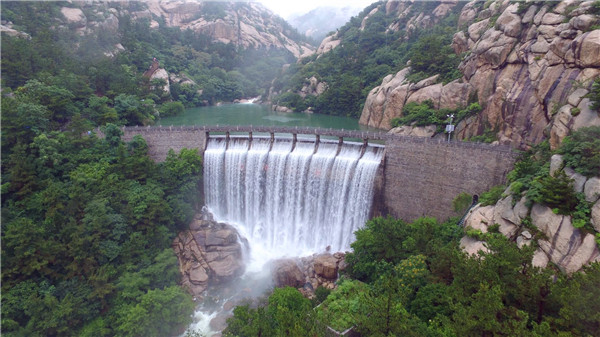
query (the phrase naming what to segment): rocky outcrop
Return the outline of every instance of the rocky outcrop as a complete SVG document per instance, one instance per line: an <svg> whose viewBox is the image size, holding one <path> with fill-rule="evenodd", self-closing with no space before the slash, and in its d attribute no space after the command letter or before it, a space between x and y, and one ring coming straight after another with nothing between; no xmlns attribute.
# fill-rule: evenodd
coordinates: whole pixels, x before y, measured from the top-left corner
<svg viewBox="0 0 600 337"><path fill-rule="evenodd" d="M300 96L305 97L308 95L317 96L321 95L327 89L327 85L325 82L321 82L314 76L311 77L311 78L307 80L302 88L299 93Z"/></svg>
<svg viewBox="0 0 600 337"><path fill-rule="evenodd" d="M13 26L12 22L6 21L3 20L1 24L0 25L0 32L3 34L7 34L7 35L20 38L31 39L31 36L27 33L14 29Z"/></svg>
<svg viewBox="0 0 600 337"><path fill-rule="evenodd" d="M314 53L314 48L306 43L299 43L290 38L288 28L282 24L282 20L259 3L255 2L242 3L228 2L215 3L203 2L164 1L148 2L148 10L151 15L165 19L166 26L179 27L183 30L188 29L211 36L217 42L228 43L247 48L268 48L287 49L297 58ZM203 15L207 12L215 13L211 15Z"/></svg>
<svg viewBox="0 0 600 337"><path fill-rule="evenodd" d="M341 39L337 36L337 32L335 34L328 36L322 40L321 44L319 46L316 51L316 54L320 56L320 55L328 52L332 50L338 46L341 42Z"/></svg>
<svg viewBox="0 0 600 337"><path fill-rule="evenodd" d="M538 248L533 257L533 265L545 268L550 261L565 273L572 273L579 270L587 264L600 260L600 251L598 245L595 241L595 234L573 227L571 216L556 214L547 206L535 204L529 209L525 196L515 203L509 189L503 195L509 195L492 206L476 206L469 213L465 221L465 228L476 229L485 234L490 226L498 224L500 232L513 241L520 247L536 241ZM592 203L591 224L596 232L600 232L599 222L600 218L600 177L586 178L563 166L562 157L554 155L551 162L551 172L562 170L574 181L574 190L585 193L588 202ZM461 241L461 248L470 254L475 254L480 250L487 251L485 242L466 236ZM527 217L531 221L524 221ZM526 227L523 223L530 223Z"/></svg>
<svg viewBox="0 0 600 337"><path fill-rule="evenodd" d="M170 78L168 72L164 68L160 68L159 62L155 58L147 71L142 75L148 78L151 82L154 80L162 80L163 84L162 89L165 93L170 94L170 81L169 83Z"/></svg>
<svg viewBox="0 0 600 337"><path fill-rule="evenodd" d="M418 93L414 88L416 84L405 81L406 69L383 80L381 85L372 90L366 100L360 123L375 127L389 129L391 119L401 116L403 103L428 99L438 102L437 107L446 107L464 103L463 93L476 93L483 110L477 117L462 121L456 128L456 134L459 139L466 139L483 133L486 129L496 131L499 142L525 149L546 139L550 140L552 148L556 148L568 133L583 126L600 125L600 114L590 109L590 102L585 96L590 90L593 80L600 75L600 30L590 30L600 19L589 11L593 1L570 0L561 2L520 4L497 0L486 3L483 7L481 2L472 1L464 6L459 17L459 27L465 28L454 36L452 46L456 53L465 55L459 68L463 74L462 80L448 88L434 82L422 87ZM408 5L400 2L386 5L391 10L407 12ZM440 98L444 88L450 92L446 97L462 97L447 105ZM411 29L407 23L405 30Z"/></svg>
<svg viewBox="0 0 600 337"><path fill-rule="evenodd" d="M339 271L345 269L345 255L339 252L332 254L328 253L299 258L292 258L280 259L272 262L271 269L271 273L273 280L275 286L280 287L289 286L297 288L308 297L313 297L315 288L322 286L330 289L334 289L336 280L337 280Z"/></svg>
<svg viewBox="0 0 600 337"><path fill-rule="evenodd" d="M182 286L187 289L195 296L199 298L209 285L229 281L241 275L245 271L242 256L245 249L238 233L231 225L220 223L198 216L190 225L189 229L179 233L173 243L173 247L178 258L180 271L182 276Z"/></svg>
<svg viewBox="0 0 600 337"><path fill-rule="evenodd" d="M434 76L423 80L417 83L411 83L406 78L410 71L408 67L393 75L389 75L384 78L381 85L371 90L365 102L364 108L360 118L359 123L377 128L390 129L392 119L403 116L402 111L403 107L408 103L413 102L420 103L426 100L432 100L434 103L434 107L438 109L443 108L453 109L467 105L468 100L473 88L469 83L462 83L458 80L449 83L445 85L437 82L439 76Z"/></svg>

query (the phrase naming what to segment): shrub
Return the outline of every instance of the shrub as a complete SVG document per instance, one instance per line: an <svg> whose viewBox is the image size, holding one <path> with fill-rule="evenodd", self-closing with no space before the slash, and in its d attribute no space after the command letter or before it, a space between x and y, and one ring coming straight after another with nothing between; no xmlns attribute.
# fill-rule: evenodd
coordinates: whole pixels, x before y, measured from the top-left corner
<svg viewBox="0 0 600 337"><path fill-rule="evenodd" d="M587 177L597 176L600 175L600 126L582 128L565 138L559 151L563 156L566 166L573 168L577 172Z"/></svg>
<svg viewBox="0 0 600 337"><path fill-rule="evenodd" d="M501 198L503 194L505 187L506 186L500 185L492 187L492 188L488 191L481 194L479 200L482 206L484 206L495 205Z"/></svg>
<svg viewBox="0 0 600 337"><path fill-rule="evenodd" d="M462 192L455 198L454 199L452 205L453 205L453 209L455 212L460 214L466 211L469 206L471 205L472 201L472 197L469 193L463 192Z"/></svg>
<svg viewBox="0 0 600 337"><path fill-rule="evenodd" d="M532 201L557 209L557 213L560 214L569 215L574 210L578 203L578 200L573 189L573 180L568 177L562 170L553 176L551 175L542 176L537 178L532 182L531 187L527 193L527 197Z"/></svg>
<svg viewBox="0 0 600 337"><path fill-rule="evenodd" d="M161 117L174 116L183 113L185 110L183 103L176 101L174 102L169 102L165 103L161 106L159 110L160 114Z"/></svg>
<svg viewBox="0 0 600 337"><path fill-rule="evenodd" d="M572 116L576 116L580 114L581 110L580 108L574 107L575 108L571 108L570 111Z"/></svg>

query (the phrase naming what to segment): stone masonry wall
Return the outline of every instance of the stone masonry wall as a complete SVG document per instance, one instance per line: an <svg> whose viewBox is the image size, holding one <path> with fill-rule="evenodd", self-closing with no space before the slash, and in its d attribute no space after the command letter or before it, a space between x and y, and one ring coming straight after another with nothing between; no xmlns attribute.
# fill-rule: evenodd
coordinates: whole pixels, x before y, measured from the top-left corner
<svg viewBox="0 0 600 337"><path fill-rule="evenodd" d="M123 129L124 134L122 138L125 142L129 141L136 135L141 135L146 141L149 147L149 153L151 158L155 161L164 161L169 150L172 149L177 153L184 148L191 149L196 147L202 155L205 148L206 138L204 130L190 127L153 128L141 127L128 127Z"/></svg>
<svg viewBox="0 0 600 337"><path fill-rule="evenodd" d="M408 221L424 215L432 216L440 220L457 215L452 210L452 200L461 192L478 195L491 187L505 182L506 174L512 169L516 155L508 148L475 143L435 141L413 137L399 137L386 142L384 169L383 197L378 200L383 200L383 205L379 204L373 206L382 214L390 214Z"/></svg>

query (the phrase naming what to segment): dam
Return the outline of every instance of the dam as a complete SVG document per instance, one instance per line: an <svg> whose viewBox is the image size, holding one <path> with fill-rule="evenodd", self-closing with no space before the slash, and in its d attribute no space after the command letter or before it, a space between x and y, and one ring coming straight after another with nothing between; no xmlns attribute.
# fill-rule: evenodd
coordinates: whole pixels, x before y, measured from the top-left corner
<svg viewBox="0 0 600 337"><path fill-rule="evenodd" d="M206 150L212 151L216 145L211 143L213 139L221 138L225 142L236 143L243 139L252 142L262 137L263 141L272 144L286 139L290 145L303 147L310 142L313 149L322 143L336 148L336 153L344 146L358 147L359 156L363 156L368 148L379 147L381 156L373 178L371 208L367 217L389 215L409 221L424 215L431 216L441 220L458 215L452 211L452 201L461 191L477 196L491 187L504 183L507 174L512 168L517 154L507 146L485 144L437 139L411 137L394 135L381 132L369 132L329 129L290 127L225 126L180 126L176 127L123 127L123 141L129 141L136 135L142 136L148 144L150 156L156 161L164 160L170 148L177 152L183 148L196 148L204 157L206 166ZM347 139L358 140L355 144ZM383 144L371 144L375 141ZM244 145L250 151L250 145Z"/></svg>

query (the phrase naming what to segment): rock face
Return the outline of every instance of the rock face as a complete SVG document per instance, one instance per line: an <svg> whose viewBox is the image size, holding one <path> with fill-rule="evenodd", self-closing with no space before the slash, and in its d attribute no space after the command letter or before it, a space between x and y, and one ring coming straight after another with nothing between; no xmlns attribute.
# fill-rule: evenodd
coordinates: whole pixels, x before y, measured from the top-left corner
<svg viewBox="0 0 600 337"><path fill-rule="evenodd" d="M465 221L465 228L477 229L484 233L488 232L488 227L498 223L500 232L510 239L515 241L519 247L530 244L535 239L539 247L533 258L533 264L544 268L550 261L564 272L572 273L581 269L584 265L596 261L600 261L600 251L595 241L595 233L588 233L573 226L571 216L554 214L551 208L536 203L529 210L525 197L514 204L509 189L504 194L509 196L502 199L494 206L476 206L470 212ZM568 168L563 169L570 178L583 178L579 185L588 186L590 198L588 202L593 203L591 210L591 226L600 233L600 202L598 198L600 192L599 177L593 177L588 179L574 172ZM465 236L461 241L461 247L470 254L475 254L480 250L486 251L484 242ZM552 157L551 168L553 172L562 170L563 162L561 157L557 155ZM525 217L530 217L532 228L528 228L523 225ZM531 234L532 230L541 234L535 237ZM575 184L574 189L582 189Z"/></svg>
<svg viewBox="0 0 600 337"><path fill-rule="evenodd" d="M291 286L299 289L306 296L311 298L314 294L314 289L321 286L331 289L335 288L335 281L337 280L339 271L345 269L344 254L339 252L332 254L328 253L306 257L290 259L282 259L274 261L271 266L271 273L275 286L280 287Z"/></svg>
<svg viewBox="0 0 600 337"><path fill-rule="evenodd" d="M179 27L183 30L190 29L197 33L208 35L216 42L229 43L246 48L265 48L286 49L296 57L307 56L314 53L315 48L307 43L295 41L292 37L294 33L292 28L280 18L259 3L255 2L233 2L183 1L161 0L160 1L138 2L107 1L103 2L74 2L68 7L61 7L63 25L74 29L81 35L89 34L102 29L104 34L116 34L119 26L119 17L124 16L129 17L135 20L146 19L150 21L150 28L158 28L162 24L171 27Z"/></svg>
<svg viewBox="0 0 600 337"><path fill-rule="evenodd" d="M473 88L469 83L461 83L457 80L444 85L440 83L436 83L438 75L423 80L415 84L407 81L406 77L411 69L406 68L393 75L389 75L384 78L381 85L371 90L366 100L364 108L360 118L359 123L379 128L387 129L391 129L391 119L402 116L402 110L405 104L413 102L420 103L426 100L433 100L435 108L439 109L444 108L452 109L467 105L468 100Z"/></svg>
<svg viewBox="0 0 600 337"><path fill-rule="evenodd" d="M288 36L292 32L289 26L283 25L281 19L257 2L242 3L238 2L200 2L166 1L148 2L149 12L153 15L165 19L166 26L179 27L183 30L188 29L211 36L216 41L233 44L247 48L267 48L288 49L296 58L314 53L314 48L308 44L295 42ZM204 15L208 12L213 14Z"/></svg>
<svg viewBox="0 0 600 337"><path fill-rule="evenodd" d="M519 4L497 0L486 3L485 9L474 1L464 5L459 20L459 27L466 27L454 36L453 45L455 52L466 54L459 67L463 75L461 81L444 85L431 81L422 86L406 81L406 69L385 78L380 86L373 89L367 97L359 123L371 126L389 129L391 119L401 116L404 104L413 101L433 100L439 108L464 106L470 94L476 93L483 110L480 114L457 125L456 134L460 140L481 134L487 129L496 130L499 142L523 149L549 138L552 147L556 148L569 132L584 126L600 125L600 114L590 109L590 102L584 97L590 90L594 78L600 77L600 30L588 30L600 20L598 16L590 13L591 1L568 0L557 3L536 3L519 8ZM408 5L400 1L389 9L400 11ZM406 25L405 30L410 31L410 25ZM496 16L495 23L490 20Z"/></svg>
<svg viewBox="0 0 600 337"><path fill-rule="evenodd" d="M202 294L210 284L229 281L241 275L245 271L242 257L244 248L241 243L240 237L236 230L230 225L202 219L198 217L191 222L189 230L181 232L173 242L173 247L178 258L180 270L182 277L182 285L197 297L202 297Z"/></svg>

